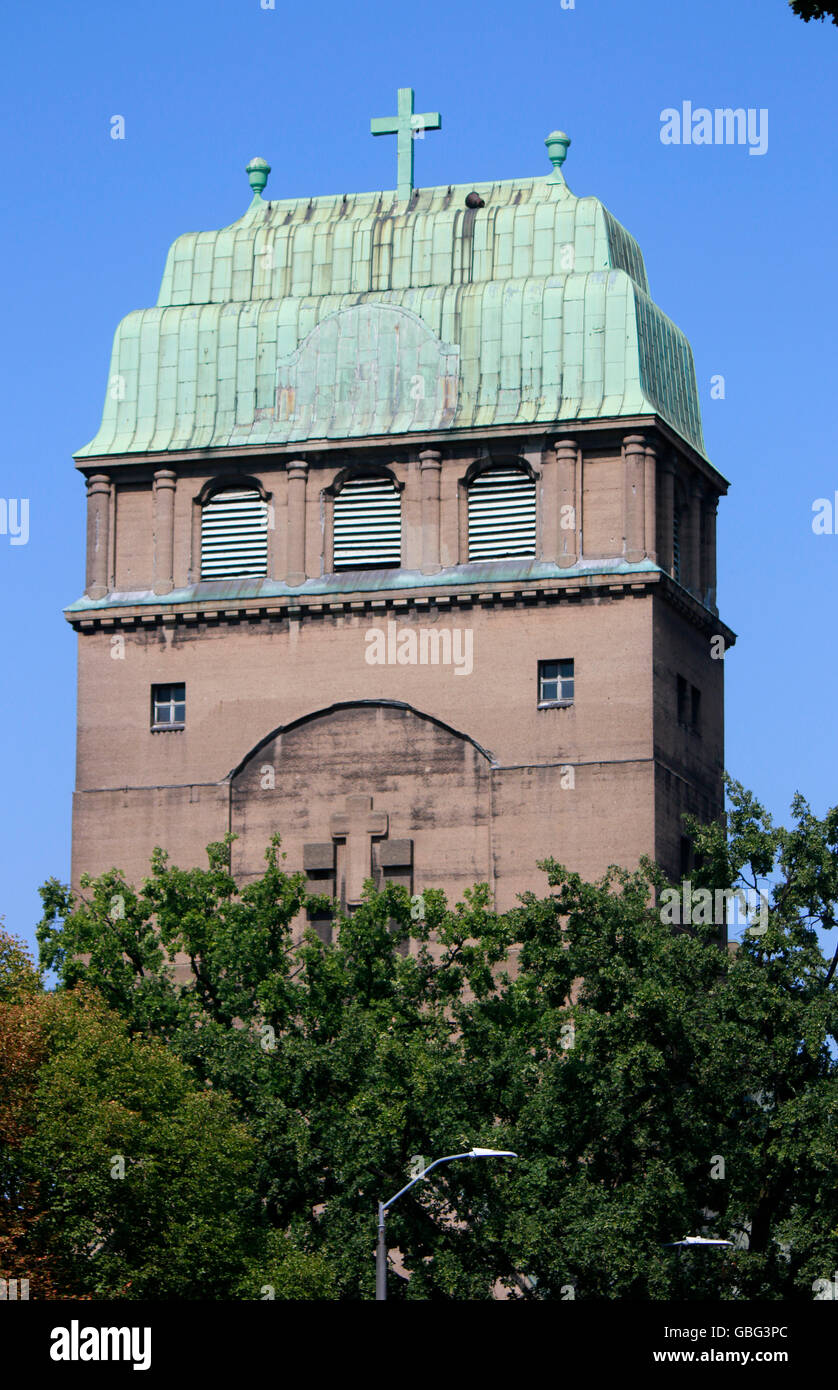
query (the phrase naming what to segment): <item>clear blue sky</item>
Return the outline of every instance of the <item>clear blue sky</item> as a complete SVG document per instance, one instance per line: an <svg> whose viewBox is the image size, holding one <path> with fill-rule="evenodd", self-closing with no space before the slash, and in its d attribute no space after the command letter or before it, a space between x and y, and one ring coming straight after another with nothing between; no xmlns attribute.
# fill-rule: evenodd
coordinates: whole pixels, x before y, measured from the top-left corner
<svg viewBox="0 0 838 1390"><path fill-rule="evenodd" d="M37 886L47 875L69 876L71 797L74 775L75 640L61 610L83 591L85 492L70 455L93 437L101 414L113 331L125 312L155 303L168 245L181 232L225 226L243 213L251 197L243 167L255 153L272 164L269 194L276 198L394 187L395 141L370 137L369 117L392 113L399 85L415 87L418 111L441 110L444 127L416 146L417 185L488 180L550 172L542 140L556 126L573 137L564 173L575 194L596 194L641 243L654 298L688 335L695 353L709 455L733 486L720 508L720 607L740 639L727 661L727 766L782 818L796 788L821 812L835 801L838 536L812 534L812 502L838 490L835 441L836 207L836 77L838 29L796 20L783 0L579 0L568 10L557 0L447 0L446 4L319 3L262 8L259 0L84 0L80 6L46 2L4 9L0 94L6 212L1 230L5 315L0 496L30 499L30 539L17 547L0 534L2 593L2 870L0 908L10 929L31 939L38 912ZM659 113L686 100L697 106L768 109L768 150L762 157L736 146L663 146ZM710 400L710 377L725 375L726 399ZM125 140L109 138L113 115L125 117Z"/></svg>

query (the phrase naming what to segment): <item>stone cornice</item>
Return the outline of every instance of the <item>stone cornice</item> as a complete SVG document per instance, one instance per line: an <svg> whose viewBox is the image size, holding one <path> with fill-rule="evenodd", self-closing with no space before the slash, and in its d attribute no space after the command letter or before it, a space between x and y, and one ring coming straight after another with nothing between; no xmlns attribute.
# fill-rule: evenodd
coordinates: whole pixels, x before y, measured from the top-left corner
<svg viewBox="0 0 838 1390"><path fill-rule="evenodd" d="M169 629L195 629L200 625L279 624L361 614L370 619L476 607L510 609L566 603L591 603L657 594L696 627L712 635L721 634L727 648L735 644L735 635L719 618L662 571L650 570L624 574L604 573L529 581L488 581L479 585L449 586L445 591L434 585L381 592L352 592L196 601L183 603L105 604L99 607L65 610L67 621L80 633Z"/></svg>
<svg viewBox="0 0 838 1390"><path fill-rule="evenodd" d="M483 449L488 441L517 441L531 448L535 440L543 446L564 436L578 438L583 448L609 442L618 445L623 436L634 431L649 433L657 431L663 440L681 453L722 495L728 491L728 481L659 415L641 415L607 419L560 421L551 426L545 424L472 427L466 430L449 429L396 436L386 435L352 439L315 439L286 443L252 444L238 448L229 446L203 449L160 451L137 454L99 455L76 459L76 467L86 475L106 472L111 474L134 470L137 475L165 466L179 465L200 470L236 459L236 469L251 470L258 459L274 459L280 466L303 457L312 463L331 463L334 454L356 457L359 453L385 451L390 458L418 457L422 450L442 446L446 453L467 452L471 444Z"/></svg>

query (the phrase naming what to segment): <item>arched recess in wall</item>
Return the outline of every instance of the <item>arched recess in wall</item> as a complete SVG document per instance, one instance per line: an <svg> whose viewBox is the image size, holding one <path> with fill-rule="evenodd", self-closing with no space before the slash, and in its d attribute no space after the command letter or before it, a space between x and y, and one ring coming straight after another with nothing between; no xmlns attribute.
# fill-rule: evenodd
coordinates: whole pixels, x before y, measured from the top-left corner
<svg viewBox="0 0 838 1390"><path fill-rule="evenodd" d="M238 882L264 872L264 852L273 834L280 833L289 871L300 869L328 876L333 888L345 870L347 847L352 840L351 859L359 852L366 861L362 867L407 884L414 874L424 887L459 881L464 888L475 882L494 880L491 833L493 756L469 735L402 701L372 699L341 702L310 712L274 730L249 751L229 776L229 830L236 835L231 866Z"/></svg>
<svg viewBox="0 0 838 1390"><path fill-rule="evenodd" d="M470 466L459 483L459 563L535 556L538 552L537 472L527 461L517 456L499 456L478 460Z"/></svg>
<svg viewBox="0 0 838 1390"><path fill-rule="evenodd" d="M271 495L258 478L239 475L226 475L207 481L194 500L192 534L192 562L190 572L193 582L232 578L260 578L272 573L271 541L274 529Z"/></svg>
<svg viewBox="0 0 838 1390"><path fill-rule="evenodd" d="M359 570L399 568L402 564L402 496L404 485L387 465L352 465L342 470L321 495L324 506L324 573Z"/></svg>

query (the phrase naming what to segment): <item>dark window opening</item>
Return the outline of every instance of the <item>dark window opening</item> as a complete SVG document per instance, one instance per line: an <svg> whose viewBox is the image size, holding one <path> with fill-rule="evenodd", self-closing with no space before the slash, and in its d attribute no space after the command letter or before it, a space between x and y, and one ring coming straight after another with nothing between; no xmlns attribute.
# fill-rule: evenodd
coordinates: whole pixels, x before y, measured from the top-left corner
<svg viewBox="0 0 838 1390"><path fill-rule="evenodd" d="M679 864L679 875L682 879L688 875L692 866L692 843L689 837L685 836L680 836Z"/></svg>
<svg viewBox="0 0 838 1390"><path fill-rule="evenodd" d="M677 719L679 724L696 733L700 733L701 715L701 691L682 676L677 675Z"/></svg>
<svg viewBox="0 0 838 1390"><path fill-rule="evenodd" d="M688 721L687 709L688 705L687 696L687 683L684 677L679 675L677 678L677 719L680 724L686 724Z"/></svg>

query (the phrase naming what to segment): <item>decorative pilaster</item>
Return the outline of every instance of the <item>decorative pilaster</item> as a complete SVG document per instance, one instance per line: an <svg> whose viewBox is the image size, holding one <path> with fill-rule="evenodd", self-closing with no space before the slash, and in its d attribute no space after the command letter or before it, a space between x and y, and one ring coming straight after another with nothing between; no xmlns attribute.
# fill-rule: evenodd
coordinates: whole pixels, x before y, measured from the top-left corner
<svg viewBox="0 0 838 1390"><path fill-rule="evenodd" d="M682 558L682 582L694 595L701 596L701 513L703 494L701 486L697 479L693 479L688 494L686 525L686 556ZM686 571L684 565L686 559Z"/></svg>
<svg viewBox="0 0 838 1390"><path fill-rule="evenodd" d="M104 598L108 594L109 540L111 485L109 475L97 474L88 478L87 539L87 572L86 595L92 599Z"/></svg>
<svg viewBox="0 0 838 1390"><path fill-rule="evenodd" d="M419 455L421 475L421 529L422 535L421 572L425 574L437 573L441 568L440 559L440 487L442 456L440 452L433 450L424 450Z"/></svg>
<svg viewBox="0 0 838 1390"><path fill-rule="evenodd" d="M623 447L625 490L625 546L626 560L630 563L639 563L644 557L646 441L643 435L630 435L625 438Z"/></svg>
<svg viewBox="0 0 838 1390"><path fill-rule="evenodd" d="M293 587L303 584L306 578L305 561L306 497L308 463L304 460L293 460L287 465L288 483L287 537L286 553L287 557L286 583Z"/></svg>
<svg viewBox="0 0 838 1390"><path fill-rule="evenodd" d="M664 572L672 575L674 566L673 543L675 519L674 515L675 503L674 497L675 467L671 455L667 455L661 462L661 492L659 550L658 563Z"/></svg>
<svg viewBox="0 0 838 1390"><path fill-rule="evenodd" d="M160 469L154 472L154 536L153 559L153 592L157 595L165 595L174 589L173 569L174 553L174 509L177 474L169 469Z"/></svg>
<svg viewBox="0 0 838 1390"><path fill-rule="evenodd" d="M657 459L655 448L647 442L645 453L645 538L644 551L646 556L653 562L657 562Z"/></svg>
<svg viewBox="0 0 838 1390"><path fill-rule="evenodd" d="M706 556L706 565L707 571L705 580L707 604L714 612L718 612L717 601L717 562L716 539L718 496L714 495L705 498Z"/></svg>
<svg viewBox="0 0 838 1390"><path fill-rule="evenodd" d="M575 440L563 438L555 444L558 506L558 565L564 569L576 565L579 554L579 518L577 514L577 502L578 446Z"/></svg>

